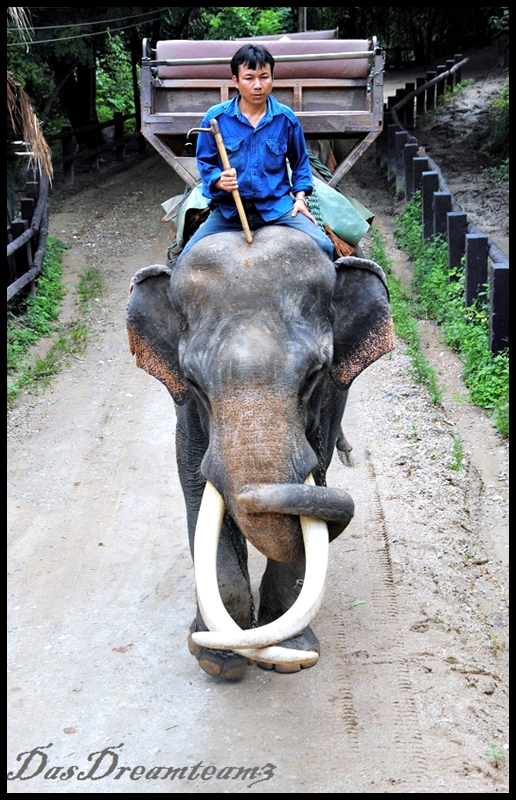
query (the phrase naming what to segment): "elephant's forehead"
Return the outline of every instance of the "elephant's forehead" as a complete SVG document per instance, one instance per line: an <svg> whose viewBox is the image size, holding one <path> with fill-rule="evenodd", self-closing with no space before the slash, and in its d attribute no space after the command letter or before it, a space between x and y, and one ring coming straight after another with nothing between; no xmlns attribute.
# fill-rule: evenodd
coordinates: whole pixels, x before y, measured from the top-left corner
<svg viewBox="0 0 516 800"><path fill-rule="evenodd" d="M255 232L253 241L250 245L243 239L243 235L235 232L221 233L207 237L196 244L183 259L182 264L188 265L191 274L200 273L206 278L211 275L224 276L228 279L248 279L252 276L254 280L268 280L274 276L286 275L291 280L305 280L312 275L317 275L321 279L325 276L331 280L333 271L333 265L316 244L308 235L284 226L268 226Z"/></svg>
<svg viewBox="0 0 516 800"><path fill-rule="evenodd" d="M317 301L326 303L333 293L335 278L334 267L309 237L286 228L272 227L256 232L257 237L251 245L242 242L237 234L219 234L200 241L182 261L177 284L184 301L212 307L251 309L291 306L292 310ZM286 246L287 234L299 234L294 246ZM266 231L271 239L263 236Z"/></svg>

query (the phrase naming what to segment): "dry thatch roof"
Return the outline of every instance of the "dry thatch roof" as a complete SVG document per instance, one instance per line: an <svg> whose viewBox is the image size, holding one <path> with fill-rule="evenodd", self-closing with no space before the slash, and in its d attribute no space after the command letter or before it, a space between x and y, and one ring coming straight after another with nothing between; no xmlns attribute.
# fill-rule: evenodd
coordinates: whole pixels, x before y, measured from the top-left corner
<svg viewBox="0 0 516 800"><path fill-rule="evenodd" d="M29 97L23 89L7 71L7 112L11 127L16 137L20 137L27 146L29 155L29 165L35 167L40 173L44 173L51 181L53 174L50 148L41 130L39 122L35 114Z"/></svg>
<svg viewBox="0 0 516 800"><path fill-rule="evenodd" d="M26 7L7 7L7 14L12 20L18 28L22 34L28 31L30 27L29 17L27 12Z"/></svg>
<svg viewBox="0 0 516 800"><path fill-rule="evenodd" d="M47 176L51 180L53 176L53 171L50 148L43 134L38 120L29 97L11 73L7 70L7 117L13 133L16 138L21 138L26 145L29 160L28 164ZM7 12L23 34L28 30L29 25L26 10L22 7L8 7Z"/></svg>

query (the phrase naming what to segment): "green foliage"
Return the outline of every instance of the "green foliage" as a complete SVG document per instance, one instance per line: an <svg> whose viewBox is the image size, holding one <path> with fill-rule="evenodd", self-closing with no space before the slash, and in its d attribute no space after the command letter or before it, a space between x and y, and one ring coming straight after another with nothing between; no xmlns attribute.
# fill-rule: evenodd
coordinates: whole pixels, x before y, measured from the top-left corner
<svg viewBox="0 0 516 800"><path fill-rule="evenodd" d="M495 744L490 744L485 754L485 755L493 764L495 768L499 768L503 763L505 759L506 755L505 751Z"/></svg>
<svg viewBox="0 0 516 800"><path fill-rule="evenodd" d="M509 81L504 88L499 98L492 103L489 110L491 134L483 152L487 152L490 155L497 157L498 161L496 166L499 172L502 165L508 181L509 155Z"/></svg>
<svg viewBox="0 0 516 800"><path fill-rule="evenodd" d="M414 264L413 286L416 296L413 305L414 312L420 317L426 317L436 322L442 329L446 345L459 354L463 363L462 377L473 403L489 412L497 430L503 436L509 436L509 357L508 348L494 356L489 350L489 302L487 285L479 298L467 309L464 304L464 269L450 273L447 264L447 246L440 236L429 241L422 238L422 217L420 192L404 208L397 220L394 233L399 246L408 252Z"/></svg>
<svg viewBox="0 0 516 800"><path fill-rule="evenodd" d="M103 276L101 272L98 268L86 268L80 278L78 285L78 291L81 296L83 303L86 304L93 299L101 297L104 290Z"/></svg>
<svg viewBox="0 0 516 800"><path fill-rule="evenodd" d="M205 12L201 15L200 24L206 26L206 33L205 38L214 40L285 33L294 29L290 7L263 8L255 7L223 7L215 13Z"/></svg>
<svg viewBox="0 0 516 800"><path fill-rule="evenodd" d="M42 272L38 280L38 290L35 296L25 294L21 300L18 295L8 304L7 319L7 372L12 372L18 369L20 361L31 346L41 338L50 334L54 328L53 323L58 318L60 305L65 293L62 278L61 254L66 246L50 236L47 241L47 247L42 266Z"/></svg>
<svg viewBox="0 0 516 800"><path fill-rule="evenodd" d="M509 181L509 157L508 157L502 159L498 165L490 168L488 170L489 175L492 177L494 181Z"/></svg>
<svg viewBox="0 0 516 800"><path fill-rule="evenodd" d="M447 466L451 469L455 471L461 471L463 467L464 459L464 445L462 439L456 435L453 435L453 460L449 462Z"/></svg>
<svg viewBox="0 0 516 800"><path fill-rule="evenodd" d="M371 256L384 270L387 276L389 289L391 309L396 333L407 344L407 353L410 358L413 375L415 380L426 387L434 403L438 405L442 402L442 389L440 388L436 372L426 357L422 346L417 316L414 303L399 278L392 273L392 263L387 256L381 235L374 226L371 231L373 240L371 250Z"/></svg>
<svg viewBox="0 0 516 800"><path fill-rule="evenodd" d="M496 7L497 14L489 18L489 23L492 29L500 33L504 33L509 34L509 7Z"/></svg>
<svg viewBox="0 0 516 800"><path fill-rule="evenodd" d="M120 35L109 35L107 39L107 45L105 53L98 59L96 72L97 88L97 110L99 121L103 122L113 118L114 113L131 114L135 112L131 61L130 52Z"/></svg>
<svg viewBox="0 0 516 800"><path fill-rule="evenodd" d="M8 70L14 75L16 80L25 90L29 95L34 108L37 114L41 114L44 104L44 99L48 98L50 88L54 83L54 75L50 63L44 61L38 54L31 51L31 56L27 58L27 53L24 47L13 47L8 49ZM8 43L14 44L19 38L10 31L7 38Z"/></svg>

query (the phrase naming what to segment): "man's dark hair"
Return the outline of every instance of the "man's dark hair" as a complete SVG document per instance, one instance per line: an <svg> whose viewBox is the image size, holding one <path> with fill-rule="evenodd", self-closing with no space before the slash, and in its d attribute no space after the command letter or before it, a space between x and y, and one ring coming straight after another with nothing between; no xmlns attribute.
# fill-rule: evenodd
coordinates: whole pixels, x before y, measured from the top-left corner
<svg viewBox="0 0 516 800"><path fill-rule="evenodd" d="M235 53L231 61L231 70L233 75L238 78L239 74L239 66L244 65L253 70L269 65L271 70L271 76L273 76L274 70L274 58L270 52L263 46L259 44L245 44Z"/></svg>

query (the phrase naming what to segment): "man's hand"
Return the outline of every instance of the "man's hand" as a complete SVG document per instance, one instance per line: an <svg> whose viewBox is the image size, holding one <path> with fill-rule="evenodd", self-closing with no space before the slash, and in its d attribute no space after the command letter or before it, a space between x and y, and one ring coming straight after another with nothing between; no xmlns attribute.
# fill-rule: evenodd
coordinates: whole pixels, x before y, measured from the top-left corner
<svg viewBox="0 0 516 800"><path fill-rule="evenodd" d="M293 210L291 216L296 217L297 213L301 213L307 217L315 224L317 224L315 217L311 214L306 204L304 196L296 196L294 199L294 205Z"/></svg>
<svg viewBox="0 0 516 800"><path fill-rule="evenodd" d="M231 169L222 171L220 179L214 184L216 188L222 191L231 192L238 190L239 187L236 175L236 171L233 167Z"/></svg>

